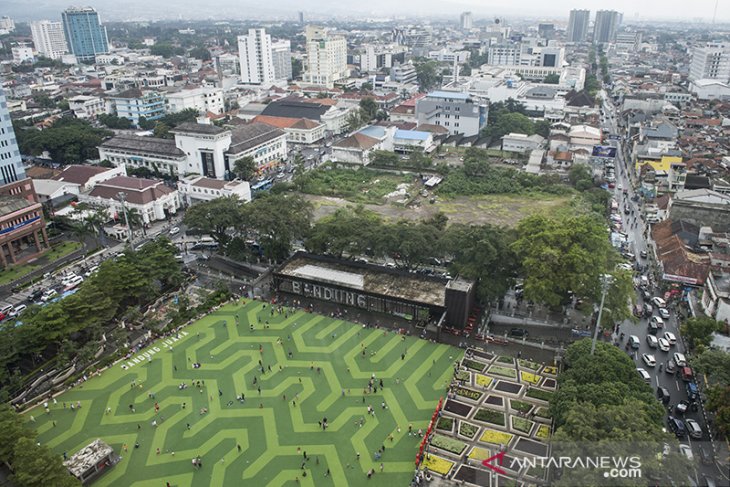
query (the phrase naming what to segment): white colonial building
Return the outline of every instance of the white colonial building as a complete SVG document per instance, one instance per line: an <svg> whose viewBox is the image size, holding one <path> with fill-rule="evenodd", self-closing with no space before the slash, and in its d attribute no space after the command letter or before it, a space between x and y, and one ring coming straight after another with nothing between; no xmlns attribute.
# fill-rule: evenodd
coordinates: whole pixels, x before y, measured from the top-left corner
<svg viewBox="0 0 730 487"><path fill-rule="evenodd" d="M215 114L220 114L224 113L225 109L223 90L219 88L214 88L200 87L202 88L184 89L179 91L166 93L166 101L167 113L176 113L188 109L196 109L201 115L209 112Z"/></svg>
<svg viewBox="0 0 730 487"><path fill-rule="evenodd" d="M77 118L84 119L95 119L98 115L109 113L109 105L105 99L96 96L78 95L68 99L70 111L71 109Z"/></svg>
<svg viewBox="0 0 730 487"><path fill-rule="evenodd" d="M180 206L181 201L177 190L166 185L163 181L129 177L125 176L119 176L96 184L89 193L80 195L80 201L101 205L108 208L110 217L123 218L122 198L127 210L134 209L141 215L142 221L146 224L155 221L164 220L175 214Z"/></svg>
<svg viewBox="0 0 730 487"><path fill-rule="evenodd" d="M178 181L178 189L183 199L188 206L203 201L209 201L221 197L225 197L234 196L245 202L251 201L251 191L249 182L239 180L229 181L225 181L198 176L189 176Z"/></svg>

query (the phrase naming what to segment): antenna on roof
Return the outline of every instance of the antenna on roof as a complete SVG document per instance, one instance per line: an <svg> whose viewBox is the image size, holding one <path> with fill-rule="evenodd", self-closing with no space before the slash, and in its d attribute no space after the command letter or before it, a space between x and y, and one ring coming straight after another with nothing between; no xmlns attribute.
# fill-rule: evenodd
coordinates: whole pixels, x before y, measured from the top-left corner
<svg viewBox="0 0 730 487"><path fill-rule="evenodd" d="M716 0L712 20L712 25L715 25L717 11L719 0Z"/></svg>

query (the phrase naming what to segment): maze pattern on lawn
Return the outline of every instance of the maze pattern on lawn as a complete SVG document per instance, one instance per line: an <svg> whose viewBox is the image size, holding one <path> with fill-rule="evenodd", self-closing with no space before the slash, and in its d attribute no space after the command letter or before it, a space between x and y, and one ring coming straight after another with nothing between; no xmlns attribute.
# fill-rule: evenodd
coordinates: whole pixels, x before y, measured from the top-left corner
<svg viewBox="0 0 730 487"><path fill-rule="evenodd" d="M49 414L33 410L39 441L69 456L98 437L104 439L124 458L96 482L101 486L161 486L168 482L177 486L301 485L306 486L409 485L420 440L414 433L427 425L439 397L443 395L461 353L455 348L301 311L271 315L271 307L257 301L227 305L187 327L176 342L161 340L152 345L161 351L127 369L119 364L58 397ZM365 394L371 374L384 381L384 390ZM191 460L201 455L203 468L194 470ZM64 406L79 401L83 407L75 412ZM376 461L373 453L385 445L384 457ZM318 423L326 416L330 426L323 432ZM198 379L205 382L201 389L189 385ZM373 480L367 480L366 471L375 469ZM374 407L375 417L367 415L367 405ZM243 393L246 403L236 402L236 396ZM259 369L259 359L267 369L263 375ZM413 424L413 437L408 434L409 424ZM180 383L189 384L187 389L179 390ZM209 413L200 415L201 408L208 408ZM161 409L155 413L155 401ZM200 362L199 370L191 365Z"/></svg>

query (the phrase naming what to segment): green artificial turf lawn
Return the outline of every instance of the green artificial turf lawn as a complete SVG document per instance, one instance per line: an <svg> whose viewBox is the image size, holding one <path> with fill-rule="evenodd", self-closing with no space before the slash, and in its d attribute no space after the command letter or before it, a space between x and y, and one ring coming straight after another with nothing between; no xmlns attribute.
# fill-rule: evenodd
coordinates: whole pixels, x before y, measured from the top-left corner
<svg viewBox="0 0 730 487"><path fill-rule="evenodd" d="M93 484L101 486L164 486L167 481L176 486L310 486L409 485L420 440L414 432L426 426L453 373L452 364L461 357L459 349L389 332L300 311L288 316L270 313L270 306L250 300L244 305L227 305L183 330L176 342L161 340L142 351L160 350L125 369L120 363L59 397L48 415L40 409L32 409L39 441L69 456L98 437L110 444L124 459ZM372 374L384 381L384 391L378 386L377 393L363 393ZM203 467L195 471L190 460L200 455ZM382 446L386 448L381 460L375 460L373 454ZM67 405L81 401L82 409L72 412ZM324 432L318 424L325 416L330 426ZM193 380L205 380L203 388L190 387ZM376 473L369 481L365 473L372 467ZM367 415L367 405L374 407L375 417ZM267 369L263 375L258 368L260 359ZM235 399L244 392L244 405ZM177 388L182 382L189 385L184 391ZM199 369L192 368L194 362L202 363ZM208 408L208 414L200 414L201 408ZM412 423L414 436L407 434ZM161 409L155 413L155 401Z"/></svg>

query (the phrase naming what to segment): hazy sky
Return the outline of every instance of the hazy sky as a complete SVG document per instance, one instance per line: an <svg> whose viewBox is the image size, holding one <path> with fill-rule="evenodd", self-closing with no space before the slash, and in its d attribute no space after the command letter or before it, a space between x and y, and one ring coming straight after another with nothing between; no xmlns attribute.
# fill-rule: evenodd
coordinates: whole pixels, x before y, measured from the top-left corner
<svg viewBox="0 0 730 487"><path fill-rule="evenodd" d="M19 20L28 20L44 18L60 18L60 11L72 4L93 6L101 13L104 20L132 20L169 18L200 19L213 18L217 19L228 18L236 19L261 18L296 19L296 11L303 10L308 19L326 18L331 16L368 17L384 18L391 15L436 16L458 18L459 11L472 10L476 19L501 16L540 17L547 19L567 20L569 9L582 8L594 11L600 9L613 9L623 12L625 20L672 19L680 20L711 19L716 5L718 21L730 21L730 0L520 0L516 1L494 0L371 0L364 1L344 0L273 0L267 1L203 0L0 0L0 15L9 15Z"/></svg>

